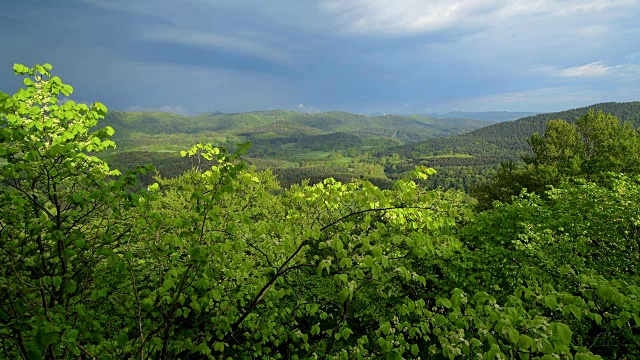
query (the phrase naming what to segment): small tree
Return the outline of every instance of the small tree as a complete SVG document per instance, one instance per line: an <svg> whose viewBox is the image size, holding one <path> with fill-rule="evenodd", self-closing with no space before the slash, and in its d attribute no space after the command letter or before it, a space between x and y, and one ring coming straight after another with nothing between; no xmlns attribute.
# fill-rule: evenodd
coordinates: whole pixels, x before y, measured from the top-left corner
<svg viewBox="0 0 640 360"><path fill-rule="evenodd" d="M630 123L623 123L615 116L598 111L597 113L592 110L577 120L577 129L582 136L583 150L583 161L582 174L596 174L608 172L613 172L631 174L640 174L640 136Z"/></svg>
<svg viewBox="0 0 640 360"><path fill-rule="evenodd" d="M557 167L565 174L572 175L579 173L584 149L581 135L578 131L576 126L561 120L552 120L547 123L547 127L545 133L541 136L536 133L528 140L528 142L533 152L533 156L526 156L522 159L528 164L532 164L539 167L545 165Z"/></svg>
<svg viewBox="0 0 640 360"><path fill-rule="evenodd" d="M514 166L514 164L503 164L492 180L473 189L472 194L479 199L480 208L490 208L493 201L510 202L512 197L520 194L523 189L541 194L549 185L555 186L564 181L579 178L596 181L607 173L622 173L630 175L640 174L640 134L628 123L623 123L615 116L592 110L577 120L575 125L559 119L548 121L544 135L535 134L528 140L533 155L523 156L524 166Z"/></svg>
<svg viewBox="0 0 640 360"><path fill-rule="evenodd" d="M127 177L117 181L107 179L119 173L110 170L105 162L89 154L116 146L108 138L115 132L109 127L93 132L89 131L106 112L105 106L97 102L90 106L69 101L60 105L58 95L69 96L74 89L49 73L53 67L47 64L30 68L17 64L13 67L16 75L24 76L24 87L12 96L0 92L0 229L0 346L8 358L62 358L83 353L90 356L79 343L78 338L90 338L101 331L100 321L89 310L91 303L108 290L97 289L94 281L98 264L110 256L110 252L129 231L121 222L125 205L122 189L135 177Z"/></svg>

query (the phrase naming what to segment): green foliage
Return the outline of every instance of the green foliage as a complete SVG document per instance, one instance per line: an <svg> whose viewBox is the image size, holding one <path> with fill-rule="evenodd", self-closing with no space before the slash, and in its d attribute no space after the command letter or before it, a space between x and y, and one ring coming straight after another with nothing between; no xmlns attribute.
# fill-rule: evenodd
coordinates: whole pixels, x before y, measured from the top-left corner
<svg viewBox="0 0 640 360"><path fill-rule="evenodd" d="M250 143L236 144L233 149L201 143L181 152L183 170L170 177L158 175L142 190L132 191L138 176L153 169L151 165L122 176L93 154L114 147L111 128L94 129L106 111L103 105L58 104L57 94L70 95L71 88L49 74L51 66L15 66L26 87L13 96L0 93L0 249L0 352L5 358L42 359L101 358L208 359L355 359L388 358L570 359L635 358L639 356L640 296L637 264L639 224L640 179L619 175L602 175L598 183L586 182L556 188L544 197L530 195L480 214L473 213L470 196L458 191L432 191L423 186L436 172L425 165L404 169L404 175L384 190L363 179L308 181L282 189L272 171L257 171L242 161ZM539 140L539 162L552 167L570 158L553 135ZM596 164L617 148L605 135L582 164ZM335 123L369 121L366 117L329 113ZM361 174L380 175L383 168L359 163ZM335 164L358 164L335 155ZM558 133L569 133L572 128L559 124Z"/></svg>
<svg viewBox="0 0 640 360"><path fill-rule="evenodd" d="M507 301L514 292L528 294L522 301L538 308L541 313L565 321L582 342L608 358L638 357L638 327L632 314L637 312L640 273L636 265L640 251L640 213L635 205L640 199L640 183L638 177L612 176L604 184L586 183L579 185L566 185L549 191L544 198L536 195L527 195L517 199L511 204L499 204L492 210L484 212L462 232L462 241L468 245L468 250L462 252L461 257L438 265L448 280L437 283L440 287L448 286L490 292L501 301ZM562 300L578 294L581 299L562 304ZM619 293L620 297L616 306L609 302ZM622 313L622 322L613 321Z"/></svg>
<svg viewBox="0 0 640 360"><path fill-rule="evenodd" d="M106 112L104 105L98 103L88 106L70 101L59 106L57 95L71 95L72 88L50 74L51 66L47 64L30 68L20 65L13 66L16 74L24 76L24 87L11 97L3 93L0 105L0 155L6 162L0 166L0 257L1 327L2 349L8 358L62 358L78 356L86 350L82 343L101 341L105 315L89 309L111 289L98 282L100 264L111 261L117 248L129 235L131 226L126 223L128 217L124 212L138 201L134 194L127 193L124 188L131 183L132 176L125 176L118 180L108 180L119 172L110 170L106 163L86 152L96 152L116 146L108 139L114 132L109 127L93 132L89 131Z"/></svg>
<svg viewBox="0 0 640 360"><path fill-rule="evenodd" d="M525 162L536 166L549 165L559 168L559 171L568 175L574 175L579 173L582 159L580 155L584 153L584 146L582 142L582 137L577 127L562 120L552 120L547 123L546 132L541 136L537 133L532 136L529 142L533 152L533 156L524 158Z"/></svg>
<svg viewBox="0 0 640 360"><path fill-rule="evenodd" d="M529 141L534 155L522 157L526 166L519 166L513 163L504 163L492 180L475 188L473 193L480 201L481 207L488 208L494 200L507 202L520 193L523 188L532 192L543 193L548 186L554 186L566 181L581 179L596 181L608 173L640 174L640 133L629 123L622 123L614 116L591 110L577 120L577 125L570 124L562 120L553 120L549 122L543 135L534 134Z"/></svg>

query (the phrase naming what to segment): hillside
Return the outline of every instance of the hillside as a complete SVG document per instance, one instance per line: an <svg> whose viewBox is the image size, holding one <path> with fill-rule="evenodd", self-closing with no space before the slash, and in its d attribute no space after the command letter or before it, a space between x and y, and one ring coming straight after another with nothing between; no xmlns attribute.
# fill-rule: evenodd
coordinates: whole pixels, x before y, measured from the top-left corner
<svg viewBox="0 0 640 360"><path fill-rule="evenodd" d="M531 152L527 140L536 132L540 133L544 132L546 122L553 119L561 119L572 122L592 109L611 114L640 127L640 101L620 103L615 102L595 104L590 106L559 112L541 114L525 117L515 121L497 123L462 135L429 139L419 143L407 144L382 151L378 156L384 159L386 172L393 177L411 169L418 164L425 165L436 168L439 173L429 179L429 185L451 188L467 189L474 183L490 176L499 163L507 161L520 161L520 156Z"/></svg>
<svg viewBox="0 0 640 360"><path fill-rule="evenodd" d="M518 120L498 123L455 137L445 137L433 139L429 139L419 143L405 145L397 149L400 153L416 158L427 156L449 154L466 154L478 157L489 157L507 159L517 159L521 152L528 152L529 148L526 141L536 132L543 133L546 122L553 119L563 119L572 123L579 117L592 109L601 111L615 115L624 121L633 122L636 126L640 125L640 101L636 102L618 103L613 102L596 104L589 106L560 112L540 114L522 118Z"/></svg>
<svg viewBox="0 0 640 360"><path fill-rule="evenodd" d="M322 135L327 133L326 131L313 127L298 123L281 120L262 126L255 126L246 131L237 133L240 136L253 136L253 137L266 139L271 138L300 138L308 136Z"/></svg>
<svg viewBox="0 0 640 360"><path fill-rule="evenodd" d="M281 137L298 137L302 135L318 135L335 132L345 132L363 136L375 135L397 138L403 142L418 141L434 137L460 134L487 126L486 122L470 119L433 118L421 115L403 116L388 115L384 116L368 116L342 112L331 112L312 114L289 111L261 111L231 114L207 113L189 117L167 113L149 112L124 112L114 111L107 114L104 124L114 127L118 137L123 137L126 129L126 134L139 133L147 135L162 134L195 134L211 132L229 136L248 136L265 133L274 132Z"/></svg>
<svg viewBox="0 0 640 360"><path fill-rule="evenodd" d="M368 116L343 112L330 112L313 114L278 110L241 113L225 113L213 112L192 116L187 116L158 112L126 112L114 111L108 112L101 126L112 126L115 130L114 138L118 144L118 151L179 151L195 143L210 142L231 148L240 142L251 141L254 145L251 150L254 155L284 158L320 148L328 150L335 149L335 142L338 138L349 141L341 143L339 148L357 147L361 144L381 149L437 137L462 134L487 126L487 122L469 119L433 118L421 115L403 116L394 115L376 116ZM314 143L313 148L305 149L307 143ZM324 139L326 144L318 143Z"/></svg>
<svg viewBox="0 0 640 360"><path fill-rule="evenodd" d="M388 148L436 137L462 134L491 124L485 121L456 118L437 118L420 115L402 116L396 115L368 116L344 112L308 113L275 110L240 113L211 112L193 116L186 116L156 112L109 112L101 126L111 125L115 130L115 138L118 148L103 155L118 168L126 169L136 165L152 162L164 176L175 176L191 165L179 156L179 152L197 143L209 143L234 149L238 143L249 141L253 144L247 154L247 160L261 169L270 168L286 186L308 178L315 182L330 176L348 180L349 176L369 179L385 186L389 183L381 166L375 166L376 161L370 161L367 156Z"/></svg>

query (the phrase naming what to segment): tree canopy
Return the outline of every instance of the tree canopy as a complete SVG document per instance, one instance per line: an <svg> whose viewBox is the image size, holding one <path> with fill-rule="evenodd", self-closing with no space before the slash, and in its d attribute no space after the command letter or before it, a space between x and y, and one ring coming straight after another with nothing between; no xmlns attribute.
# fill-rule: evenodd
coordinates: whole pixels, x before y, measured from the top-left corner
<svg viewBox="0 0 640 360"><path fill-rule="evenodd" d="M543 193L549 186L555 186L561 183L580 179L597 182L613 173L622 173L630 175L640 174L640 133L628 122L622 122L615 116L592 110L577 119L576 124L569 123L561 119L551 120L547 123L545 132L541 135L534 133L528 141L533 153L522 157L523 166L512 162L503 163L501 167L493 179L476 187L472 193L480 200L483 207L488 208L494 200L509 202L513 196L518 196L523 188L531 192Z"/></svg>

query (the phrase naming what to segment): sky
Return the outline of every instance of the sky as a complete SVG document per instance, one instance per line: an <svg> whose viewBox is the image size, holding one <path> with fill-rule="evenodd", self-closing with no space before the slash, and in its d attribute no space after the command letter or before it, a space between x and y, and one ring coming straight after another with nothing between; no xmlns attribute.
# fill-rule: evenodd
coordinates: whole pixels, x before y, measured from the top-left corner
<svg viewBox="0 0 640 360"><path fill-rule="evenodd" d="M557 111L602 102L640 100L640 0L242 0L4 0L0 12L0 91L14 93L21 84L12 72L13 64L52 63L54 73L76 89L71 99L83 102L101 101L113 110L157 110L191 115L207 111L235 112L274 109L298 110L307 112L340 110L361 113L424 113L454 111Z"/></svg>

